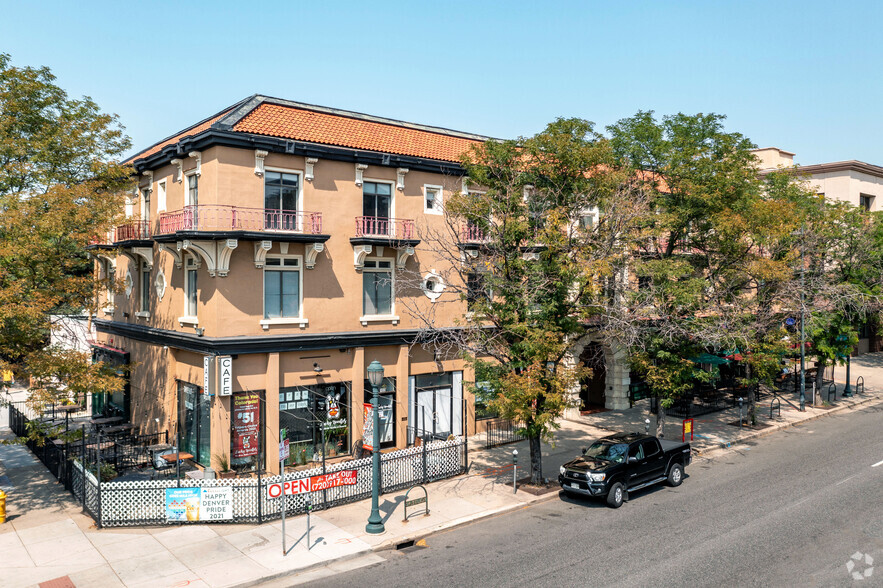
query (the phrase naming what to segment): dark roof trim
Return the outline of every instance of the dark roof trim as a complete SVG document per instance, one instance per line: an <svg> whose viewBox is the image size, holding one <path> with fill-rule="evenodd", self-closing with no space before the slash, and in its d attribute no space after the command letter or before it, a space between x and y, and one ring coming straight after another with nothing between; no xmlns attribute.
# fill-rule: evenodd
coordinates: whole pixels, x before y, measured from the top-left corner
<svg viewBox="0 0 883 588"><path fill-rule="evenodd" d="M234 337L202 337L192 334L139 325L99 319L94 319L97 331L157 345L166 346L202 354L221 355L265 353L343 348L411 344L420 341L420 330L373 331L365 332L360 331L303 335L273 335Z"/></svg>
<svg viewBox="0 0 883 588"><path fill-rule="evenodd" d="M773 172L779 171L783 171L797 175L812 175L826 173L846 171L855 171L874 176L879 178L883 178L883 167L855 160L848 161L835 162L800 166L796 166L792 168L772 169L761 170L761 175L766 175Z"/></svg>
<svg viewBox="0 0 883 588"><path fill-rule="evenodd" d="M260 149L276 153L281 153L339 161L362 163L392 168L403 167L413 170L462 176L465 172L459 163L371 151L359 150L344 147L290 140L260 135L213 129L209 129L197 135L185 138L175 144L168 145L159 151L134 163L136 171L153 170L168 164L173 158L179 158L193 150L202 151L214 146L223 146L253 150Z"/></svg>

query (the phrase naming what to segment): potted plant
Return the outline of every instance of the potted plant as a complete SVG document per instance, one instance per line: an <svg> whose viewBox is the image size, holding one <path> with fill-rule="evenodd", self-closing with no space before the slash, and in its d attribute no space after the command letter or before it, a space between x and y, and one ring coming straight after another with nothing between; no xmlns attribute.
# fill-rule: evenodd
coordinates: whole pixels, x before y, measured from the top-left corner
<svg viewBox="0 0 883 588"><path fill-rule="evenodd" d="M229 464L228 455L221 453L223 454L216 454L214 457L218 465L218 477L222 479L227 479L236 477L236 472L230 468Z"/></svg>

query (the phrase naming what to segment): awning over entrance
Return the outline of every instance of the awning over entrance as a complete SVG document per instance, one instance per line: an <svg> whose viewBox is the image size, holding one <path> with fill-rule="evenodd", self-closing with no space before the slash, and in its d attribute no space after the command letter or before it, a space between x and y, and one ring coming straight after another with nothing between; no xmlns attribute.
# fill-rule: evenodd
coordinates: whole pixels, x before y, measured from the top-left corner
<svg viewBox="0 0 883 588"><path fill-rule="evenodd" d="M729 359L705 353L696 357L688 358L695 363L704 364L720 365L732 363Z"/></svg>

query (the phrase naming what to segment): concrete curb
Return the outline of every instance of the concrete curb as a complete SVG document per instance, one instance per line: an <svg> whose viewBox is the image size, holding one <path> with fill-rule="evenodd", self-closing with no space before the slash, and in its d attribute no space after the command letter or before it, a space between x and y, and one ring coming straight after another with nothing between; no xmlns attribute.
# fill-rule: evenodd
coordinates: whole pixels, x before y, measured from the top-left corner
<svg viewBox="0 0 883 588"><path fill-rule="evenodd" d="M764 429L746 434L731 441L723 441L715 443L706 448L695 450L695 455L701 457L711 452L721 449L730 449L736 444L767 435L779 431L847 410L847 409L877 401L883 400L880 396L873 396L856 400L851 400L846 404L835 406L823 412L813 415L801 420L788 423L779 423L769 428Z"/></svg>
<svg viewBox="0 0 883 588"><path fill-rule="evenodd" d="M315 563L296 570L290 570L278 572L242 583L230 586L230 588L246 588L262 584L271 581L287 577L293 577L338 563L358 558L369 554L374 553L375 549L367 548L366 549L329 560Z"/></svg>

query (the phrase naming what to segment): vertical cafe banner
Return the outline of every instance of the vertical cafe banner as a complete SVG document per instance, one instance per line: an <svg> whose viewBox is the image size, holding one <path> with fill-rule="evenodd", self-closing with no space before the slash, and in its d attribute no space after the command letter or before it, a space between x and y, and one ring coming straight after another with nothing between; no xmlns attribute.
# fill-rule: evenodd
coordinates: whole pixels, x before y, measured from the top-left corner
<svg viewBox="0 0 883 588"><path fill-rule="evenodd" d="M373 406L369 403L364 403L363 408L364 423L363 444L363 449L370 451L373 451L373 432L374 428L373 413Z"/></svg>
<svg viewBox="0 0 883 588"><path fill-rule="evenodd" d="M252 457L258 455L258 451L260 428L260 395L255 392L247 392L233 395L233 417L231 443L231 459L235 460Z"/></svg>

